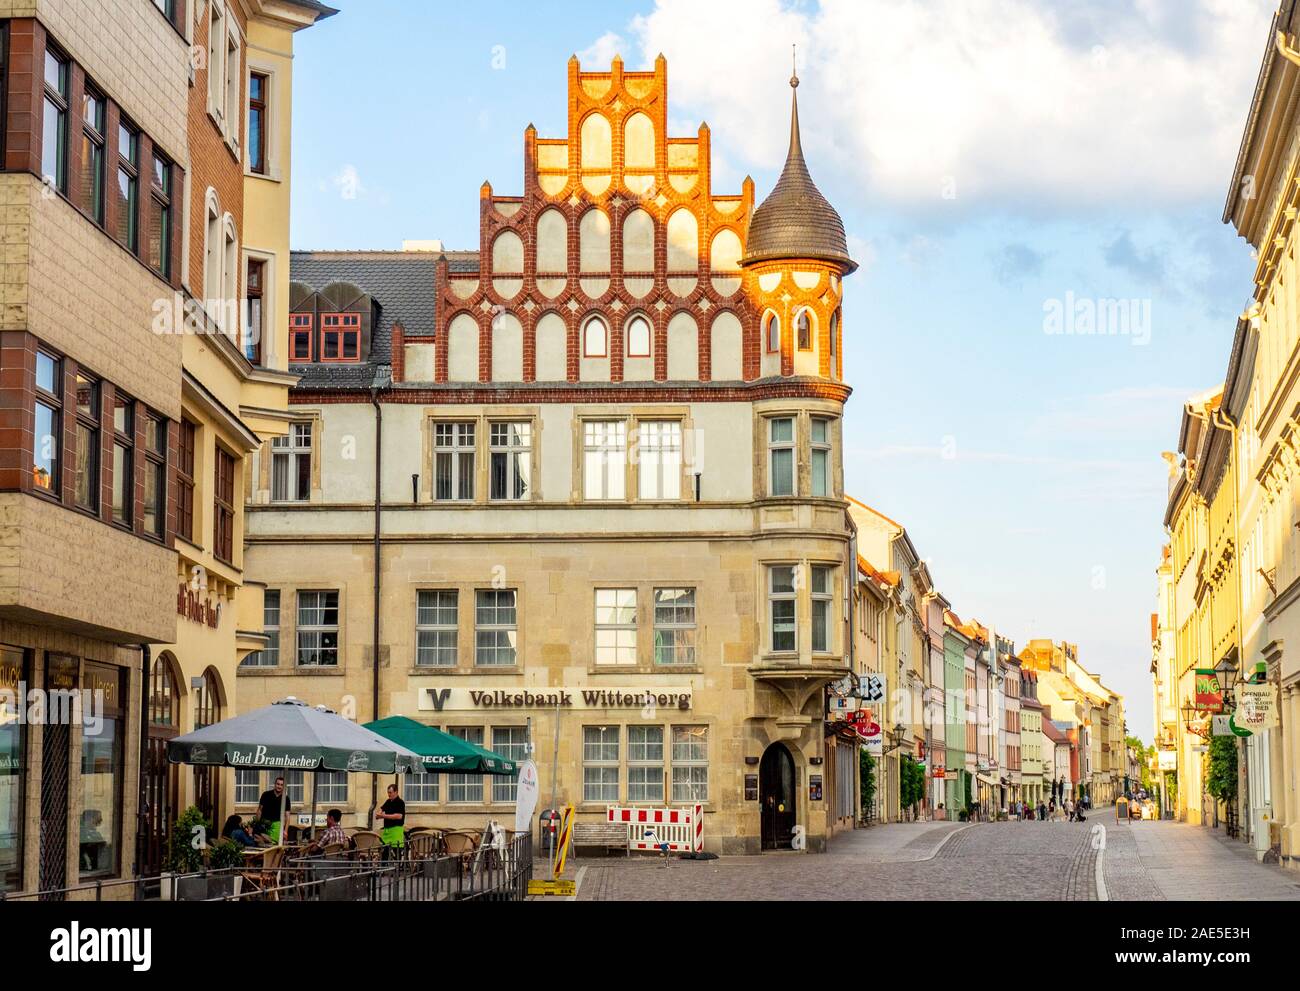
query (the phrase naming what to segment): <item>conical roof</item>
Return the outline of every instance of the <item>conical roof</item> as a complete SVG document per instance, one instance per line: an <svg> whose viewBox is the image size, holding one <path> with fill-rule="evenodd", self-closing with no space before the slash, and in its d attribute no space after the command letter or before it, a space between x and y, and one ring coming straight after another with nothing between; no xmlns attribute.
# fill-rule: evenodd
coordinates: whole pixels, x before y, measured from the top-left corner
<svg viewBox="0 0 1300 991"><path fill-rule="evenodd" d="M772 192L754 211L747 236L743 264L774 259L812 258L843 264L850 273L857 268L848 253L843 220L817 188L811 177L802 153L797 101L798 75L791 77L792 101L790 145L784 169Z"/></svg>

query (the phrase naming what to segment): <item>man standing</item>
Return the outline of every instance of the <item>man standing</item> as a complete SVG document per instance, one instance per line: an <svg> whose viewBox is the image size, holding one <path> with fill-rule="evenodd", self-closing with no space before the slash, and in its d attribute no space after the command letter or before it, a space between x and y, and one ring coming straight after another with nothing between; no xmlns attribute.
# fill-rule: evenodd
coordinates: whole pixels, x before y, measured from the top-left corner
<svg viewBox="0 0 1300 991"><path fill-rule="evenodd" d="M291 810L291 805L285 793L285 780L283 776L276 776L273 789L263 792L259 800L257 817L270 825L267 834L275 846L281 843L282 813L286 818Z"/></svg>
<svg viewBox="0 0 1300 991"><path fill-rule="evenodd" d="M387 799L375 817L383 821L381 836L385 846L399 848L404 845L405 804L398 794L397 784L390 784L387 788Z"/></svg>

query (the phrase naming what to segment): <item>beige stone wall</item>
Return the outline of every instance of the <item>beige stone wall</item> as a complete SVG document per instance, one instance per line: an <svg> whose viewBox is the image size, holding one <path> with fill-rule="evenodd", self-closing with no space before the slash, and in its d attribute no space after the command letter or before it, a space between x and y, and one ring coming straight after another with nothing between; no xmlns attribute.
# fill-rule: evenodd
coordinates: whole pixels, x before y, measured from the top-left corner
<svg viewBox="0 0 1300 991"><path fill-rule="evenodd" d="M173 298L169 287L103 231L88 222L60 197L43 195L43 185L28 174L0 174L0 236L4 244L0 275L0 329L27 330L172 419L179 417L182 336L174 334L155 334L152 326L155 304Z"/></svg>
<svg viewBox="0 0 1300 991"><path fill-rule="evenodd" d="M175 160L183 160L186 143L186 109L189 74L189 46L152 4L98 0L0 0L0 18L35 17L47 27L53 37L128 114Z"/></svg>
<svg viewBox="0 0 1300 991"><path fill-rule="evenodd" d="M43 622L60 623L66 628L125 643L171 641L175 635L175 552L40 498L14 493L0 493L0 614L15 618L41 616Z"/></svg>

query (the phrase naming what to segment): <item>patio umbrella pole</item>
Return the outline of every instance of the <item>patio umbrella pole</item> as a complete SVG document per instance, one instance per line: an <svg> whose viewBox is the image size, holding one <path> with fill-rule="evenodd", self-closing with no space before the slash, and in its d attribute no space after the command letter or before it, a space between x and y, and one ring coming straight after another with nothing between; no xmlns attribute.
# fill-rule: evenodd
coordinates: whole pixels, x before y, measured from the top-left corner
<svg viewBox="0 0 1300 991"><path fill-rule="evenodd" d="M313 772L313 781L311 813L311 819L309 829L309 837L313 842L315 839L315 823L317 807L317 795L319 783L320 768L318 766Z"/></svg>

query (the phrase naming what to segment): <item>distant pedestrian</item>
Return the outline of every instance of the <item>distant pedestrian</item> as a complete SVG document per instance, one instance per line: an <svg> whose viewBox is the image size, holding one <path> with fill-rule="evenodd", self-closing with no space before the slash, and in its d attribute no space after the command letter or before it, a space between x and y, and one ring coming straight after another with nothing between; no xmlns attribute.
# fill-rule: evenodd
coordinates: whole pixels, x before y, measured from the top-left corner
<svg viewBox="0 0 1300 991"><path fill-rule="evenodd" d="M1045 821L1047 817L1047 808L1045 803L1040 799L1038 807L1038 816L1041 821Z"/></svg>
<svg viewBox="0 0 1300 991"><path fill-rule="evenodd" d="M1067 798L1065 805L1067 817L1067 821L1074 821L1075 817L1075 807L1072 799Z"/></svg>

